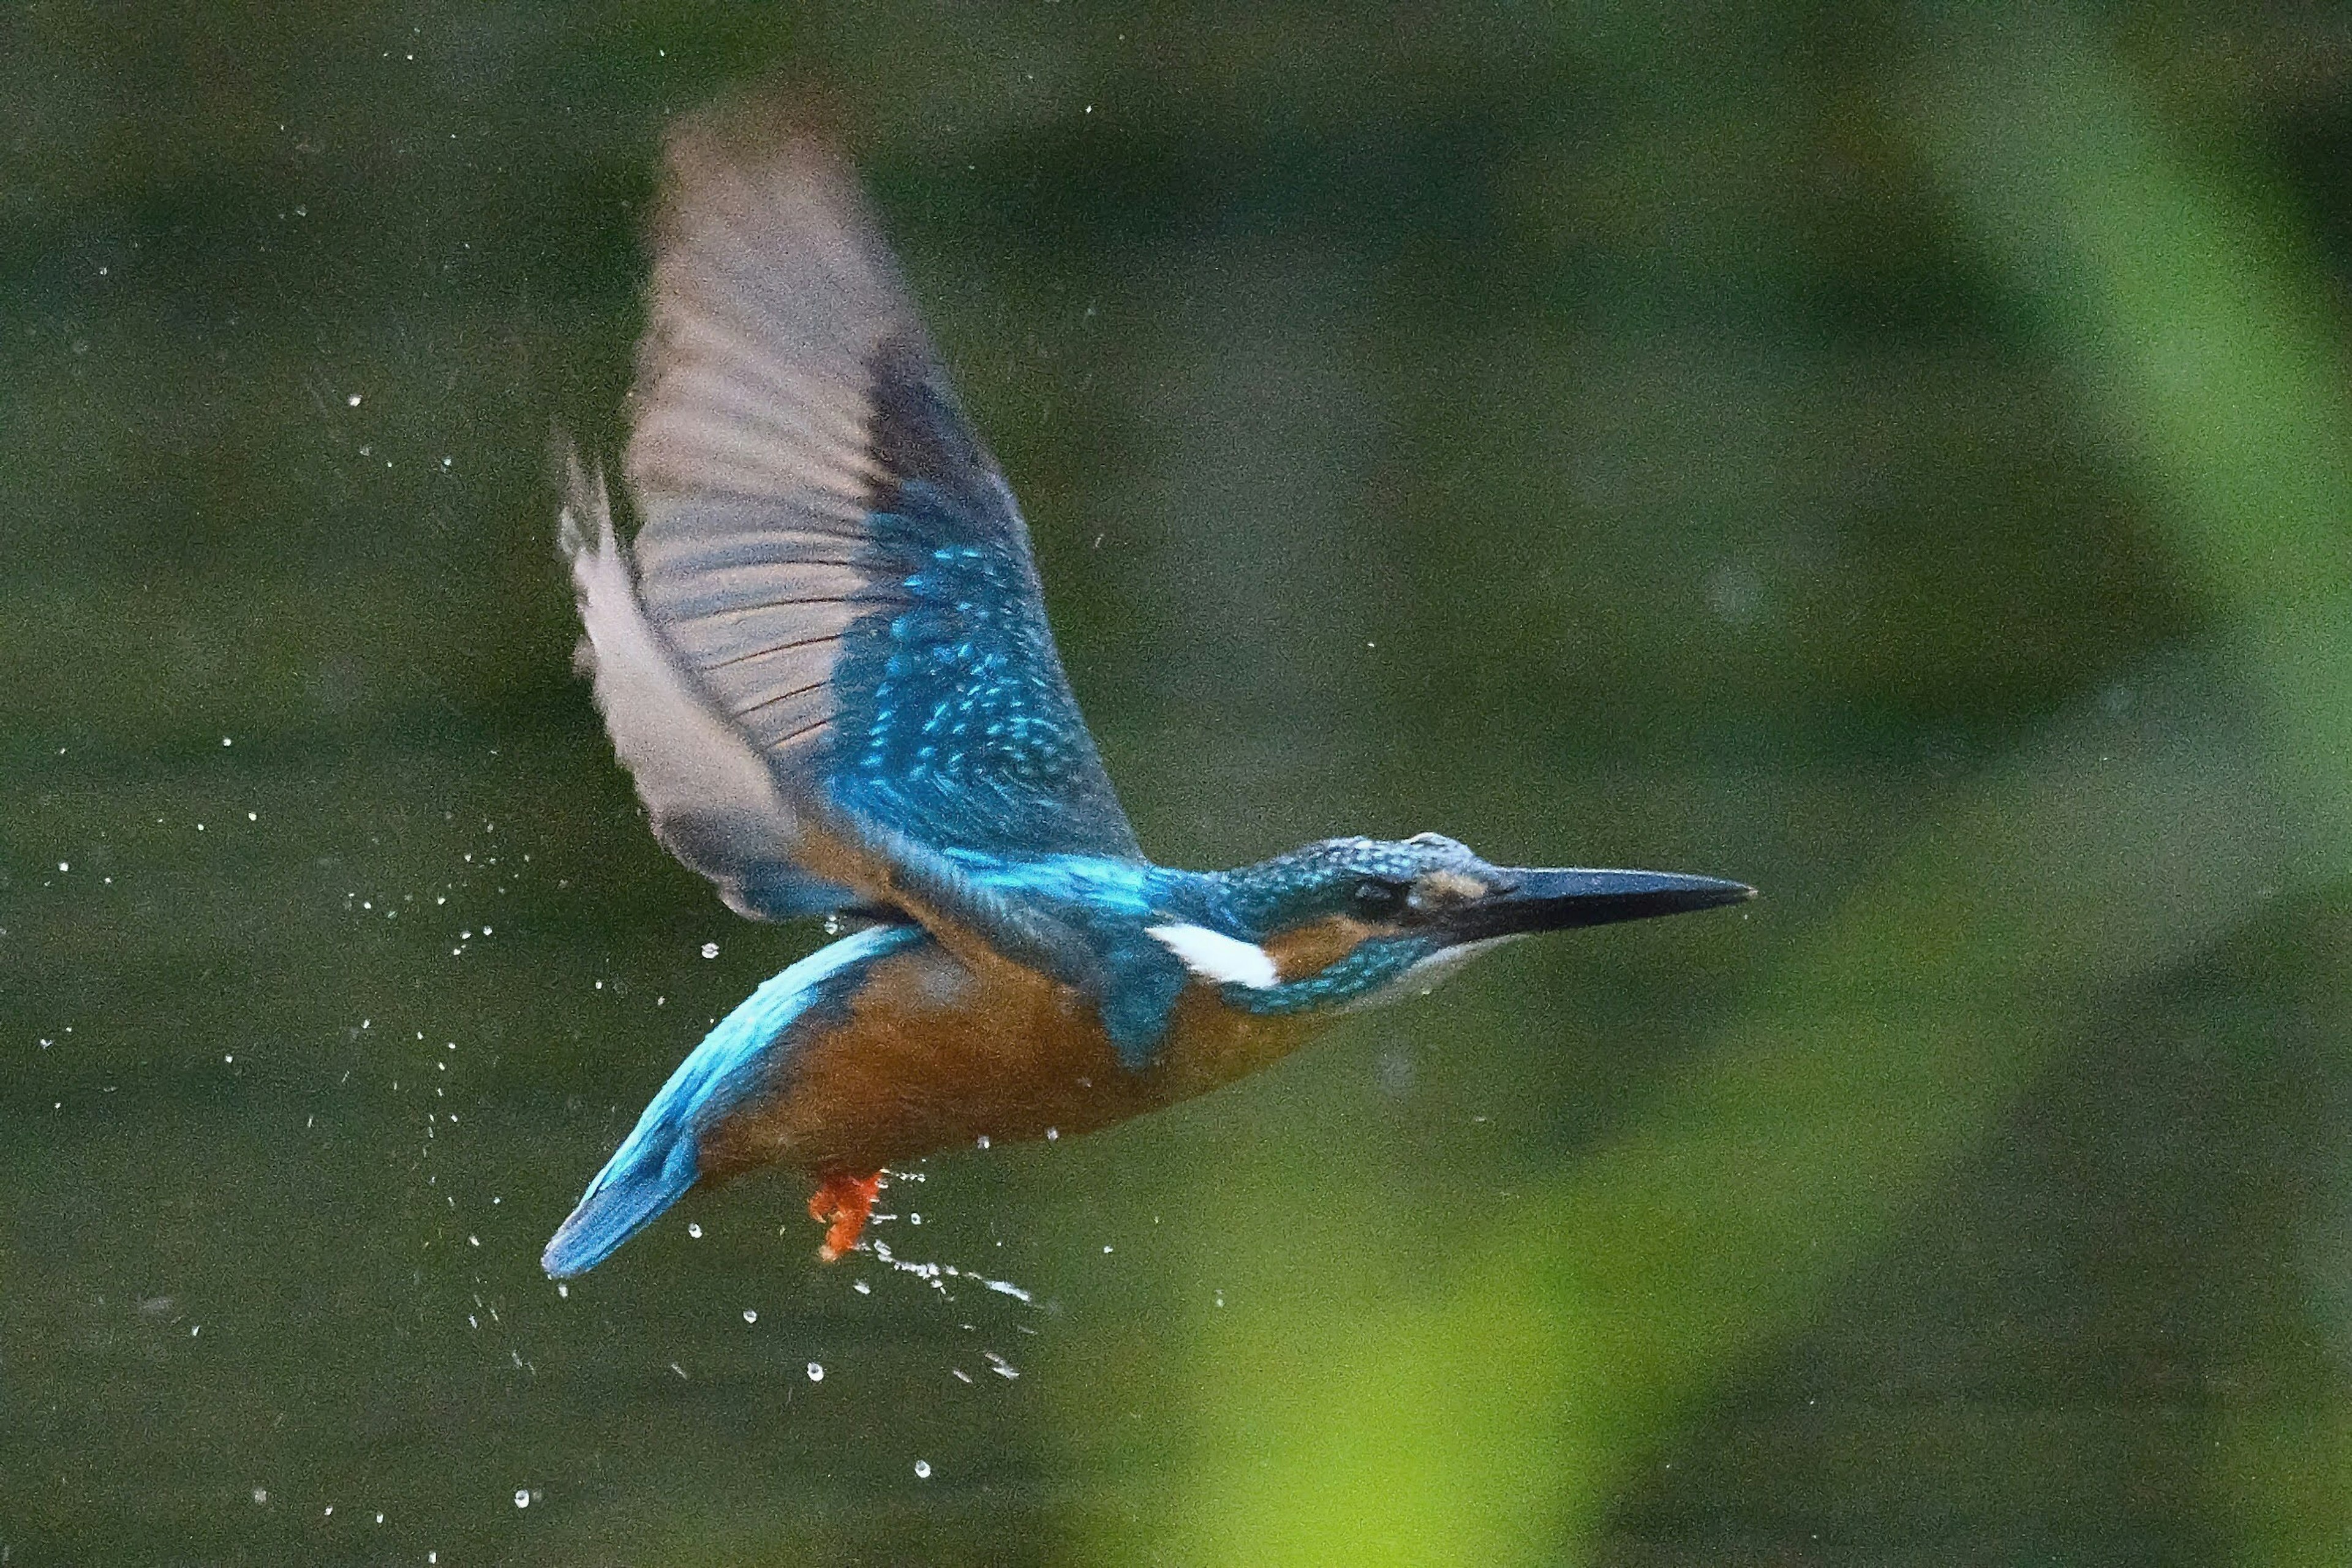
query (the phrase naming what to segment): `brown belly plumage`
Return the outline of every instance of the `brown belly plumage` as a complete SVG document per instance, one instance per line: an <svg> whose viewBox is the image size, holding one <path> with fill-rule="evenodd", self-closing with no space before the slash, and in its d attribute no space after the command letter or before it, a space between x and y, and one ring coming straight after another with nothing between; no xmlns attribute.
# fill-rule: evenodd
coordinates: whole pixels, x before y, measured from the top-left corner
<svg viewBox="0 0 2352 1568"><path fill-rule="evenodd" d="M769 1163L784 1163L822 1178L863 1174L941 1149L1088 1132L1216 1087L1297 1049L1314 1028L1309 1020L1238 1013L1197 985L1180 997L1167 1037L1150 1066L1139 1072L1122 1066L1090 999L1076 990L1017 965L983 958L969 965L935 942L926 942L880 958L844 1009L798 1021L771 1090L702 1134L699 1163L706 1177L722 1177Z"/></svg>

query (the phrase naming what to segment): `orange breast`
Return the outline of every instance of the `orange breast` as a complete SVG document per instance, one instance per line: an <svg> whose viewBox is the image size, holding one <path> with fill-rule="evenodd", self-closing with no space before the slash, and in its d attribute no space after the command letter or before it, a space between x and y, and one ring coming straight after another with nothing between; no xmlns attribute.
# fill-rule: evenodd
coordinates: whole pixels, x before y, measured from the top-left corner
<svg viewBox="0 0 2352 1568"><path fill-rule="evenodd" d="M866 1173L941 1149L1089 1131L1214 1088L1288 1054L1312 1033L1313 1024L1297 1017L1269 1018L1236 1012L1197 985L1181 997L1161 1049L1150 1068L1135 1073L1121 1066L1090 1001L1069 987L1004 962L965 963L929 942L878 960L844 1015L807 1020L772 1097L744 1109L701 1139L704 1174L719 1177L780 1162L820 1176Z"/></svg>

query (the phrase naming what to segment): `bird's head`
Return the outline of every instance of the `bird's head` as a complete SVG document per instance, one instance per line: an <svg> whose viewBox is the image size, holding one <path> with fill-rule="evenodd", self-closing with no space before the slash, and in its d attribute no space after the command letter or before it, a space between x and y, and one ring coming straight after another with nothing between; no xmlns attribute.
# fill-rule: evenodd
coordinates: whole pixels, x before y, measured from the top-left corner
<svg viewBox="0 0 2352 1568"><path fill-rule="evenodd" d="M1697 910L1745 900L1754 890L1743 884L1709 878L1634 870L1510 868L1492 865L1453 839L1427 832L1399 842L1353 837L1320 841L1258 864L1218 875L1223 902L1216 925L1174 921L1152 927L1150 932L1234 1006L1260 1015L1349 1010L1423 993L1475 955L1508 940L1536 932Z"/></svg>

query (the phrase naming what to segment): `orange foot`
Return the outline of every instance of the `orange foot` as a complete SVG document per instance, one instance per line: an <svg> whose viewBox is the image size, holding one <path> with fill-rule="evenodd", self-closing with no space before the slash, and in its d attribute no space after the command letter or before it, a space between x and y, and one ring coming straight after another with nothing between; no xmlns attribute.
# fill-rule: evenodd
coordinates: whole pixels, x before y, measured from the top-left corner
<svg viewBox="0 0 2352 1568"><path fill-rule="evenodd" d="M817 1253L821 1261L832 1264L854 1247L868 1217L883 1181L880 1171L865 1176L827 1175L808 1203L811 1218L830 1224Z"/></svg>

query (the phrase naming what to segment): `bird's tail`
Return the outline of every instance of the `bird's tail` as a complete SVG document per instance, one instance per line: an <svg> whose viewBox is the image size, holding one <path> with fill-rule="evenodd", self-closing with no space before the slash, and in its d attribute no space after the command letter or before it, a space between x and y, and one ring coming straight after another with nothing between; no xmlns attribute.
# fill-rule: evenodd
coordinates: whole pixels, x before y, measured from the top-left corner
<svg viewBox="0 0 2352 1568"><path fill-rule="evenodd" d="M662 1213L694 1184L698 1173L696 1142L683 1125L649 1129L642 1124L598 1175L544 1249L541 1265L551 1278L574 1276L594 1267L638 1230Z"/></svg>
<svg viewBox="0 0 2352 1568"><path fill-rule="evenodd" d="M542 1266L552 1278L577 1275L595 1266L684 1194L700 1175L700 1133L742 1107L772 1081L778 1053L793 1049L793 1026L813 1009L833 1005L862 984L872 962L927 939L919 926L876 926L841 939L794 963L761 985L709 1034L673 1073L543 1250Z"/></svg>

